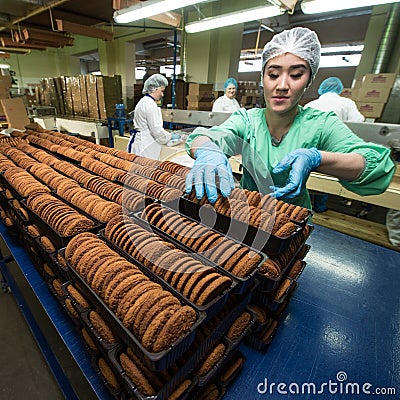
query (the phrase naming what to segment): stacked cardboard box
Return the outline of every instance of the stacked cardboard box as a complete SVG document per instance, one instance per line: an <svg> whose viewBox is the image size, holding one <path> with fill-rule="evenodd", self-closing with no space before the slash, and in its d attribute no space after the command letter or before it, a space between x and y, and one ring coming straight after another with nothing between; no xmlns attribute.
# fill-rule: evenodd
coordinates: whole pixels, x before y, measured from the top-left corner
<svg viewBox="0 0 400 400"><path fill-rule="evenodd" d="M107 117L113 117L115 113L115 104L122 104L122 90L121 75L107 76L80 75L73 77L59 77L42 79L41 84L41 89L38 97L40 100L40 105L52 106L56 108L57 114L62 115L88 117L96 119L107 119Z"/></svg>
<svg viewBox="0 0 400 400"><path fill-rule="evenodd" d="M36 88L39 86L36 84L28 84L28 88L24 88L24 102L26 107L29 108L39 105L39 103L36 94Z"/></svg>
<svg viewBox="0 0 400 400"><path fill-rule="evenodd" d="M0 75L0 99L6 99L10 98L10 89L12 85L12 80L10 75ZM0 102L0 116L4 116L5 114Z"/></svg>
<svg viewBox="0 0 400 400"><path fill-rule="evenodd" d="M375 119L380 118L388 100L397 75L396 73L381 73L379 74L367 74L364 76L357 79L352 88L345 88L341 94L341 96L353 99L356 103L361 113L367 118Z"/></svg>
<svg viewBox="0 0 400 400"><path fill-rule="evenodd" d="M236 95L237 100L238 100L242 107L247 108L252 108L260 104L260 93L258 83L254 81L238 81L238 87Z"/></svg>
<svg viewBox="0 0 400 400"><path fill-rule="evenodd" d="M188 102L187 109L190 110L197 110L210 111L212 108L212 103L214 99L213 90L213 84L205 84L190 82L189 85L188 96L187 94L186 98Z"/></svg>
<svg viewBox="0 0 400 400"><path fill-rule="evenodd" d="M141 84L134 84L133 87L134 88L133 93L133 109L135 108L139 100L143 97L143 93L142 93L144 85L143 83ZM130 109L129 111L131 111Z"/></svg>
<svg viewBox="0 0 400 400"><path fill-rule="evenodd" d="M175 108L185 110L187 107L187 101L186 97L188 93L188 83L181 79L176 79L175 86ZM172 80L168 78L169 84L166 88L164 93L163 104L164 107L167 107L168 104L172 104Z"/></svg>

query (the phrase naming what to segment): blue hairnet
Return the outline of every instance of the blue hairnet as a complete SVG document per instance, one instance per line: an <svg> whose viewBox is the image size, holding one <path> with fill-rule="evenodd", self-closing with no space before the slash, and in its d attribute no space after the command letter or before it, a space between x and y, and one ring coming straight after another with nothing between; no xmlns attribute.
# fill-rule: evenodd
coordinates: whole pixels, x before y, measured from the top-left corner
<svg viewBox="0 0 400 400"><path fill-rule="evenodd" d="M266 63L273 58L286 53L291 53L307 61L311 70L310 80L307 87L309 87L313 81L318 70L320 61L321 47L317 34L313 31L307 28L297 27L289 30L285 30L278 34L274 35L270 42L265 45L262 55L262 60L261 83L263 80L263 76Z"/></svg>
<svg viewBox="0 0 400 400"><path fill-rule="evenodd" d="M341 80L339 78L335 77L331 77L326 79L320 84L320 85L318 89L318 94L320 95L331 92L338 94L342 92L344 87Z"/></svg>
<svg viewBox="0 0 400 400"><path fill-rule="evenodd" d="M145 81L144 86L142 92L144 94L148 93L152 93L159 88L168 86L168 81L163 75L159 74L153 74Z"/></svg>
<svg viewBox="0 0 400 400"><path fill-rule="evenodd" d="M238 88L238 84L236 80L233 78L229 78L225 81L224 86L224 90L226 90L229 85L234 85L236 89Z"/></svg>

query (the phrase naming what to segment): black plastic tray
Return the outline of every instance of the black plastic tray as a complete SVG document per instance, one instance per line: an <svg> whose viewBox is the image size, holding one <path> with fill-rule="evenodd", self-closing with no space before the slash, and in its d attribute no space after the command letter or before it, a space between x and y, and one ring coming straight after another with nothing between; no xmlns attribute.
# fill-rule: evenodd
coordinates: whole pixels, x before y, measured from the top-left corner
<svg viewBox="0 0 400 400"><path fill-rule="evenodd" d="M194 386L198 383L196 378L191 375L191 371L181 367L178 372L164 385L156 395L150 396L146 396L139 390L128 376L123 369L119 360L119 356L124 349L120 347L109 352L109 357L110 363L113 368L115 373L119 375L121 381L128 393L138 400L167 400L169 395L177 388L177 386L187 378L192 379L192 385L188 389L188 391L193 389Z"/></svg>
<svg viewBox="0 0 400 400"><path fill-rule="evenodd" d="M56 255L58 254L56 253L50 253L49 256L54 267L58 272L61 278L65 281L67 281L71 279L70 275L69 274L69 270L65 269L58 260Z"/></svg>
<svg viewBox="0 0 400 400"><path fill-rule="evenodd" d="M274 291L282 280L286 275L293 263L297 259L297 255L301 249L302 249L311 233L315 226L309 225L310 230L308 235L303 239L296 250L291 257L287 264L283 267L279 276L275 278L271 278L264 275L258 272L257 278L260 283L258 290L265 292L270 292ZM305 254L307 254L310 247L308 244L308 249Z"/></svg>
<svg viewBox="0 0 400 400"><path fill-rule="evenodd" d="M242 222L228 217L215 211L214 207L201 207L199 204L192 202L184 197L181 197L177 200L163 203L168 207L171 208L202 223L207 226L214 229L219 232L226 235L230 238L234 239L268 255L276 255L285 250L289 247L293 239L303 230L300 224L295 232L291 235L285 238L281 238Z"/></svg>
<svg viewBox="0 0 400 400"><path fill-rule="evenodd" d="M218 342L225 345L225 351L220 360L217 361L217 362L207 374L203 376L199 376L197 373L197 369L196 368L195 374L197 375L198 381L198 387L203 387L205 386L213 380L221 370L226 360L229 356L231 353L230 345L229 344L224 337L223 339ZM195 366L198 367L201 365L201 359L199 363Z"/></svg>
<svg viewBox="0 0 400 400"><path fill-rule="evenodd" d="M196 305L189 300L185 298L191 305L201 311L205 312L207 318L210 318L218 312L226 304L229 294L233 291L235 286L237 283L233 278L232 280L231 286L225 290L222 294L214 299L206 305L202 306ZM161 281L175 292L179 293L176 289L171 286L160 277L137 260L123 250L117 246L105 236L103 229L99 232L99 236L106 242L108 246L132 263L138 265L142 270L146 270L150 276L155 277ZM206 265L216 269L221 275L229 276L226 272L222 271L209 263ZM192 254L187 255L196 259L196 255ZM180 296L184 297L183 294L180 293ZM198 261L203 262L202 259Z"/></svg>
<svg viewBox="0 0 400 400"><path fill-rule="evenodd" d="M107 381L101 372L98 366L98 362L101 357L102 356L96 355L92 355L91 359L91 363L93 368L96 372L99 378L108 390L113 398L116 400L120 400L123 398L125 394L123 384L120 377L116 376L115 376L121 388L117 389L113 388ZM102 358L109 364L110 364L110 360L103 356Z"/></svg>
<svg viewBox="0 0 400 400"><path fill-rule="evenodd" d="M262 339L262 331L257 334L252 334L248 335L245 339L246 344L258 351L265 352L266 352L272 341L280 325L279 321L275 320L277 324L267 339L265 340ZM268 328L269 324L266 328L267 330Z"/></svg>
<svg viewBox="0 0 400 400"><path fill-rule="evenodd" d="M301 262L301 266L302 264L300 271L295 275L297 276L291 277L290 277L292 280L297 281L300 276L304 270L307 264L305 261L301 260L300 260ZM288 272L289 273L290 271L290 267Z"/></svg>
<svg viewBox="0 0 400 400"><path fill-rule="evenodd" d="M197 328L205 318L206 314L198 309L172 288L148 270L142 267L136 261L135 263L147 277L161 285L164 289L169 291L180 300L181 304L189 305L197 312L197 321L185 335L181 337L168 349L158 353L153 353L147 350L133 334L132 332L128 331L122 323L97 294L93 291L76 271L68 264L71 276L74 282L90 302L95 306L96 310L110 325L114 332L118 334L123 342L130 347L147 366L153 370L164 370L183 354L193 341ZM65 248L59 251L64 258Z"/></svg>
<svg viewBox="0 0 400 400"><path fill-rule="evenodd" d="M230 353L238 348L238 347L243 341L246 336L252 331L256 321L254 313L251 309L247 308L238 314L234 320L231 325L232 325L236 318L242 314L242 312L246 311L246 312L250 313L251 317L250 323L248 325L242 333L237 339L233 340L232 340L225 336L225 338L224 338L229 345L229 351ZM228 329L226 332L227 333Z"/></svg>
<svg viewBox="0 0 400 400"><path fill-rule="evenodd" d="M89 313L93 310L89 309L80 313L81 320L83 325L89 333L93 340L95 341L105 357L108 357L109 352L117 348L122 346L121 342L117 341L116 343L110 343L103 339L99 333L95 328L91 322L89 317ZM115 335L117 340L119 338ZM78 309L80 308L78 305Z"/></svg>
<svg viewBox="0 0 400 400"><path fill-rule="evenodd" d="M264 263L268 257L266 254L262 253L255 249L232 238L231 240L245 247L248 247L250 251L256 251L262 258L258 265L248 277L244 278L240 278L214 263L203 255L202 253L196 253L199 259L212 264L221 270L225 271L226 274L234 279L237 283L236 287L234 288L233 293L237 293L239 294L243 293L251 287L256 279L258 267ZM164 239L172 243L186 252L193 253L192 249L160 229L160 228L141 218L141 211L132 214L136 221L142 225L140 226L146 227L151 230ZM188 216L184 215L190 222L193 221L199 224L199 226L205 226L212 231L209 227L194 219ZM167 203L161 203L161 207L165 208L174 212L176 212L176 210L165 205ZM220 234L219 230L214 232Z"/></svg>
<svg viewBox="0 0 400 400"><path fill-rule="evenodd" d="M75 235L66 236L62 236L56 231L46 222L32 210L27 206L25 198L20 202L25 208L29 215L30 221L39 227L40 231L50 239L57 249L60 249L66 246L68 243ZM91 229L88 230L89 232L96 233L105 225L101 224L89 215L79 210L73 205L60 198L53 193L49 193L58 199L62 201L67 205L75 209L75 210L89 219L93 221L94 225Z"/></svg>
<svg viewBox="0 0 400 400"><path fill-rule="evenodd" d="M221 374L223 373L225 369L229 367L229 363L237 358L241 359L243 360L241 364L228 379L227 381L222 381L221 376L218 377L218 380L221 386L227 387L235 380L240 373L246 360L246 356L239 350L238 350L234 352L225 360L225 361L223 365L221 367Z"/></svg>
<svg viewBox="0 0 400 400"><path fill-rule="evenodd" d="M4 173L0 173L1 179L4 186L10 191L14 198L20 201L27 197L23 197L8 181L4 176Z"/></svg>

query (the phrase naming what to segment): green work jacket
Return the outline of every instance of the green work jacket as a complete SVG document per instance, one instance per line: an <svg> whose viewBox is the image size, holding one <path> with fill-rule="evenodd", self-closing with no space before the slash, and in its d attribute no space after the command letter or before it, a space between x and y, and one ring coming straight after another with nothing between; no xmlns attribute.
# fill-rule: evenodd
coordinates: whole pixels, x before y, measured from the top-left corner
<svg viewBox="0 0 400 400"><path fill-rule="evenodd" d="M265 116L265 108L241 109L235 112L222 124L208 129L200 127L195 129L189 136L186 142L186 149L189 155L192 142L198 136L208 136L229 157L236 154L242 154L243 174L241 181L241 187L250 190L256 190L265 194L271 192L270 185L284 186L289 174L289 170L279 174L272 174L272 170L284 156L295 149L315 147L320 150L331 152L352 153L358 153L364 156L366 163L364 171L357 179L352 181L340 180L341 184L347 189L360 195L375 195L384 192L387 188L395 171L395 166L390 157L390 149L374 143L366 142L355 134L332 112L324 112L310 108L305 109L298 105L298 113L291 127L279 145L273 145ZM309 194L304 186L300 195L289 202L305 207L312 208Z"/></svg>

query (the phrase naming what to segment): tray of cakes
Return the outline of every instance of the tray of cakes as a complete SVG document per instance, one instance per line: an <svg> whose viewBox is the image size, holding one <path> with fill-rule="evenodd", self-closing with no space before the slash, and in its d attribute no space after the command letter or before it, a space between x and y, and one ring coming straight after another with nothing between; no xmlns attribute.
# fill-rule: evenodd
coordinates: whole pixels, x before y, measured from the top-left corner
<svg viewBox="0 0 400 400"><path fill-rule="evenodd" d="M167 202L166 205L222 233L269 255L275 255L285 250L306 224L313 211L284 202L267 195L262 196L259 192L251 192L240 189L234 189L229 199L219 195L215 204L211 204L205 195L201 200L197 199L193 191L188 195L183 196L179 199Z"/></svg>
<svg viewBox="0 0 400 400"><path fill-rule="evenodd" d="M165 201L171 201L176 199L182 196L183 192L182 190L176 188L149 178L133 173L128 175L127 175L125 183L123 188L129 189L133 189L139 192L147 195L154 199Z"/></svg>
<svg viewBox="0 0 400 400"><path fill-rule="evenodd" d="M22 168L18 167L10 167L2 174L3 178L3 183L5 186L12 194L15 199L20 200L26 198L30 195L37 193L50 193L50 188L40 182L36 179L28 172Z"/></svg>
<svg viewBox="0 0 400 400"><path fill-rule="evenodd" d="M207 260L201 259L195 254L186 252L172 243L165 240L147 227L141 226L134 220L128 217L119 216L114 218L107 224L106 229L99 232L100 236L117 252L132 262L140 265L172 287L198 308L206 313L208 319L221 309L227 301L229 295L234 292L238 282L224 270Z"/></svg>
<svg viewBox="0 0 400 400"><path fill-rule="evenodd" d="M167 207L163 204L157 203L147 205L145 209L141 212L134 213L133 216L142 226L149 228L161 237L187 252L192 253L206 262L211 262L215 265L224 270L238 282L233 293L243 293L253 284L257 274L257 270L265 261L267 256L253 249L248 246L233 239L228 238L193 219L184 215L180 214L173 209Z"/></svg>
<svg viewBox="0 0 400 400"><path fill-rule="evenodd" d="M77 234L85 231L96 232L102 227L101 223L82 211L78 211L75 207L58 198L54 193L36 193L31 195L26 199L20 200L28 214L30 222L37 226L42 234L48 237L55 247L59 249L66 246L69 241Z"/></svg>
<svg viewBox="0 0 400 400"><path fill-rule="evenodd" d="M122 342L129 346L148 368L157 371L166 369L185 352L193 341L197 328L205 320L206 315L179 293L149 271L136 263L131 262L109 247L106 242L96 235L87 232L77 235L69 242L66 248L59 250L67 263L71 278L75 286L88 300L92 304L94 309L109 325L114 334L120 338Z"/></svg>

